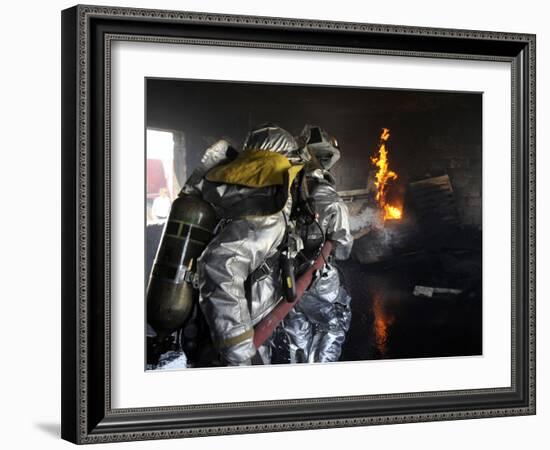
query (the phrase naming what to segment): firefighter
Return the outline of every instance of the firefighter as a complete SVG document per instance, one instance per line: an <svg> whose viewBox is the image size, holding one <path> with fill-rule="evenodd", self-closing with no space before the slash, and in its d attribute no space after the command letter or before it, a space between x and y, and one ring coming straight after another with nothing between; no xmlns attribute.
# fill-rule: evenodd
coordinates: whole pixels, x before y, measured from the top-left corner
<svg viewBox="0 0 550 450"><path fill-rule="evenodd" d="M351 321L351 298L343 285L338 269L332 260L328 260L300 301L284 320L283 327L289 341L291 362L327 362L336 361L340 358L342 346ZM301 234L304 246L303 259L312 261L325 240L333 241L335 248L333 253L334 259L346 259L350 256L353 240L350 230L348 209L335 189L335 182L329 170L340 159L340 151L336 140L320 128L306 125L299 139L312 157L304 170L307 193L307 201L314 217L303 225ZM298 223L303 222L303 218L297 217Z"/></svg>
<svg viewBox="0 0 550 450"><path fill-rule="evenodd" d="M211 336L224 365L250 365L256 353L253 341L254 325L269 313L280 299L278 292L278 277L272 276L273 267L279 256L280 246L285 241L293 199L289 192L293 181L302 168L299 145L293 135L274 124L267 124L249 132L242 150L232 161L216 161L217 165L205 173L193 188L208 203L213 206L221 221L217 231L198 261L197 269L200 294L200 307L209 326Z"/></svg>

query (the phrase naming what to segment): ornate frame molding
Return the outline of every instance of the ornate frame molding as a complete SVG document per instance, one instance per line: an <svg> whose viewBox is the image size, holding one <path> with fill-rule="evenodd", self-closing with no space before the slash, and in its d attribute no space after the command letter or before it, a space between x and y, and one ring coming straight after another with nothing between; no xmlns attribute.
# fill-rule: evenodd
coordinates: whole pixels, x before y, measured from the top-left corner
<svg viewBox="0 0 550 450"><path fill-rule="evenodd" d="M63 317L72 320L63 327L63 377L75 381L63 389L63 437L76 443L89 443L321 428L535 414L535 35L523 34L292 19L92 6L77 6L64 12L63 87L64 91L63 170L63 190L70 189L63 197L65 227L63 259ZM513 172L520 171L513 178L512 195L517 201L513 205L512 310L512 387L504 388L316 399L115 410L111 409L110 390L110 85L111 43L116 40L299 50L500 61L512 63L513 115L512 125ZM360 415L349 417L273 421L269 423L193 425L152 427L143 423L142 416L150 415L167 420L169 414L243 407L267 407L314 404L322 405L353 400L373 401L395 399L412 402L428 397L466 397L470 399L493 394L516 394L517 399L506 406L463 409L458 407L443 411ZM174 26L244 27L251 35L257 30L268 30L273 33L318 30L345 36L347 32L367 37L372 35L382 42L386 38L426 37L434 42L449 41L499 42L509 52L492 54L427 50L344 46L324 44L199 37L173 37L105 31L92 31L93 23L96 19L121 20L122 26L129 20L139 22L144 27L153 22ZM90 358L90 349L99 342L90 328L97 325L91 319L91 269L98 262L90 256L93 245L102 245L104 288L102 293L105 303L102 327L104 362L103 408L91 405L89 368L98 361ZM103 92L103 197L100 203L104 212L103 241L92 241L91 234L97 226L92 203L98 201L96 193L91 191L94 169L90 164L92 131L97 127L90 114L97 91L97 63L93 41L98 35L104 48L101 63L104 69ZM528 188L518 190L517 178L523 176ZM517 336L524 336L523 348L518 347ZM519 382L525 388L518 398ZM127 426L128 418L134 418L136 422ZM520 364L522 373L515 371ZM119 425L123 417L126 425Z"/></svg>

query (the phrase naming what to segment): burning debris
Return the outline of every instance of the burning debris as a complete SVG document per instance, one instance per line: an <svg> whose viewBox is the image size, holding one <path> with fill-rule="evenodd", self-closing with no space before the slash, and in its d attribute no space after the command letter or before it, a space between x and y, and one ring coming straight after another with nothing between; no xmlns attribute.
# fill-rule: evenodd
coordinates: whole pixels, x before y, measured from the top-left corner
<svg viewBox="0 0 550 450"><path fill-rule="evenodd" d="M388 151L386 147L386 144L390 136L390 130L387 128L383 128L380 138L377 154L376 156L371 157L372 164L378 169L375 175L375 181L374 183L377 189L376 199L383 212L383 216L384 220L396 220L401 219L403 214L402 207L390 204L387 199L389 182L397 179L398 177L397 173L389 169Z"/></svg>
<svg viewBox="0 0 550 450"><path fill-rule="evenodd" d="M351 225L352 231L356 231L362 228L384 228L384 222L387 220L399 220L403 218L403 209L402 205L392 204L388 199L391 182L398 179L398 174L390 168L388 155L387 142L390 136L390 130L387 128L383 128L381 134L377 150L375 156L370 157L371 162L376 170L374 177L373 183L376 190L374 201L368 202L362 206L356 214L351 216ZM359 194L368 195L369 189L364 190L343 191L342 194L353 199L355 194Z"/></svg>
<svg viewBox="0 0 550 450"><path fill-rule="evenodd" d="M356 195L351 196L355 211L350 215L350 225L355 241L352 253L354 259L364 264L387 262L405 255L410 256L427 249L440 249L452 246L460 248L471 248L467 242L457 242L462 235L466 241L471 238L467 230L462 230L457 210L454 191L449 175L425 178L408 183L406 193L403 189L396 201L396 182L400 177L396 171L392 170L388 145L390 129L383 127L375 155L369 158L375 170L370 176L371 182L370 187L361 192L363 200L357 201L359 191L348 191ZM404 211L405 198L407 205L406 215Z"/></svg>
<svg viewBox="0 0 550 450"><path fill-rule="evenodd" d="M383 260L392 255L393 251L392 247L402 241L401 230L408 227L403 221L403 206L398 204L394 201L390 201L390 192L393 182L398 179L398 175L395 171L390 169L389 153L387 143L390 137L390 132L389 128L383 128L380 137L376 153L370 160L375 169L373 179L374 195L370 199L366 199L358 212L350 217L350 228L356 240L354 245L353 254L355 258L362 263L367 264L373 263ZM399 228L390 224L389 221L400 224Z"/></svg>

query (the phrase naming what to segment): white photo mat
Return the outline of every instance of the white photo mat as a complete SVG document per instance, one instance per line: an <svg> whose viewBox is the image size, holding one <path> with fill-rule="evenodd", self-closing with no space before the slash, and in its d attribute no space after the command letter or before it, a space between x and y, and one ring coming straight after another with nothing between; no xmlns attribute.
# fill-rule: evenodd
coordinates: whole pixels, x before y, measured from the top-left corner
<svg viewBox="0 0 550 450"><path fill-rule="evenodd" d="M510 387L511 380L511 67L509 63L278 50L112 41L111 104L111 198L112 204L111 227L111 408L126 408L398 393L463 389ZM144 371L144 325L145 319L144 278L145 104L145 77L155 77L354 86L483 92L483 171L482 176L483 216L483 356L347 362L324 364L287 365L159 371ZM282 99L290 106L293 99Z"/></svg>

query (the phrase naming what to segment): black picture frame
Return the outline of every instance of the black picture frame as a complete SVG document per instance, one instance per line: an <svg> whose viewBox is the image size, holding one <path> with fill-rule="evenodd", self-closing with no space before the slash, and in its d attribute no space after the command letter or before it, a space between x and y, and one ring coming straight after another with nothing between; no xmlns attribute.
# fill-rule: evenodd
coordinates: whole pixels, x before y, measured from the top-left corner
<svg viewBox="0 0 550 450"><path fill-rule="evenodd" d="M78 5L62 12L62 437L76 444L244 433L535 414L535 35L524 34L258 17ZM512 386L483 389L308 399L188 406L112 409L110 385L110 180L109 112L110 100L110 43L114 40L129 40L178 43L183 41L204 45L234 46L461 59L508 61L512 66L512 268Z"/></svg>

